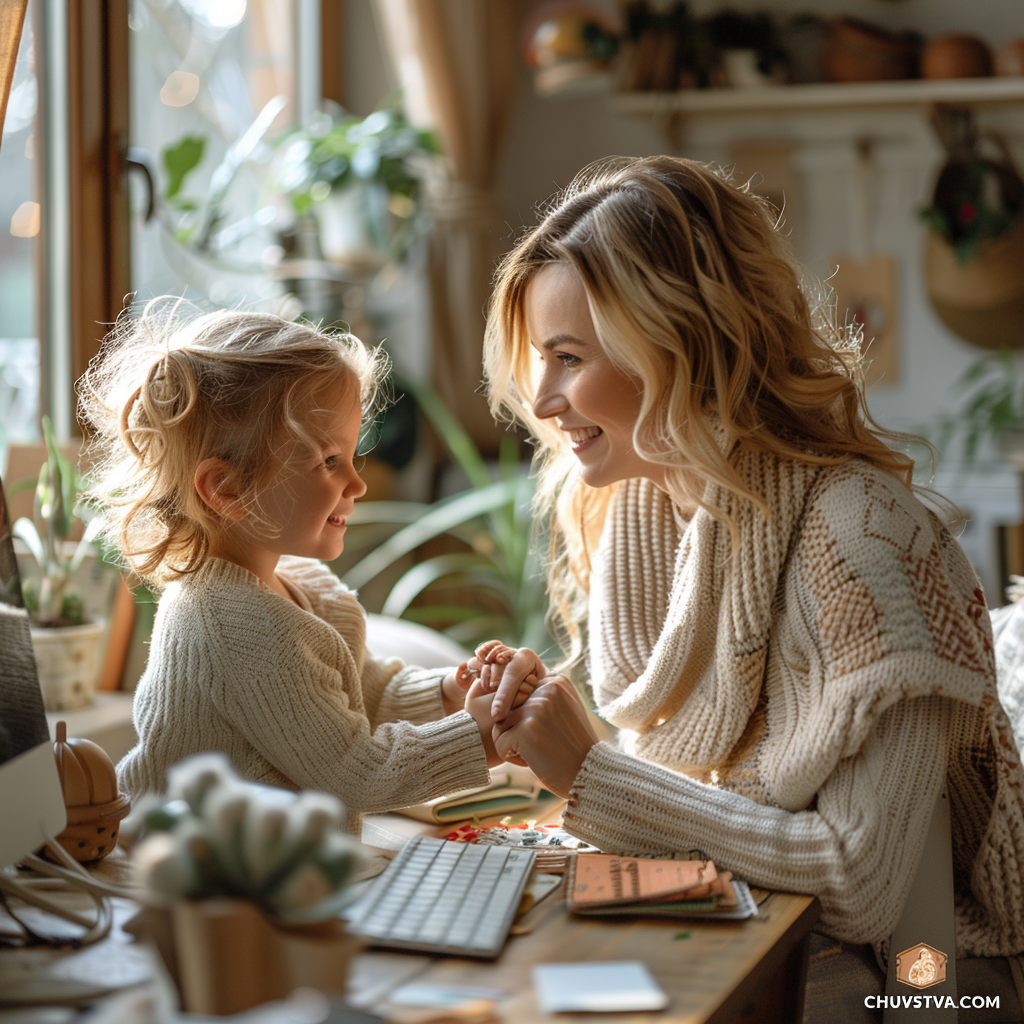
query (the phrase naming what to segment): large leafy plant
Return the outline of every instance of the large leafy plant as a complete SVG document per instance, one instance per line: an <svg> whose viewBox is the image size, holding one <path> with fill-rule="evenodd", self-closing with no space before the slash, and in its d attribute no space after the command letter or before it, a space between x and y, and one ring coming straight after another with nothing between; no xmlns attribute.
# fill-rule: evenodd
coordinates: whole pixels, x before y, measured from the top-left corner
<svg viewBox="0 0 1024 1024"><path fill-rule="evenodd" d="M33 518L21 517L15 521L12 531L24 544L38 565L40 575L27 577L24 586L24 601L31 618L38 626L51 627L78 625L84 621L85 614L82 600L70 588L71 579L91 549L100 529L100 521L94 518L85 524L84 531L76 546L68 543L76 519L83 482L76 466L59 451L49 417L43 417L42 423L47 455L35 483Z"/></svg>
<svg viewBox="0 0 1024 1024"><path fill-rule="evenodd" d="M533 483L519 457L519 442L509 434L502 441L495 479L474 443L435 392L423 386L403 382L402 387L412 395L469 480L469 489L431 504L399 501L358 502L349 521L363 532L364 552L341 576L353 588L362 588L378 577L393 579L379 612L433 626L468 647L491 637L544 652L552 643L545 627L546 597L531 511ZM423 547L436 541L446 549L420 557Z"/></svg>
<svg viewBox="0 0 1024 1024"><path fill-rule="evenodd" d="M984 357L969 366L953 385L952 391L957 397L956 409L937 418L931 433L940 452L945 454L956 444L963 462L969 464L975 461L980 445L987 439L997 443L1005 432L1024 429L1024 364L1008 350L1001 350Z"/></svg>

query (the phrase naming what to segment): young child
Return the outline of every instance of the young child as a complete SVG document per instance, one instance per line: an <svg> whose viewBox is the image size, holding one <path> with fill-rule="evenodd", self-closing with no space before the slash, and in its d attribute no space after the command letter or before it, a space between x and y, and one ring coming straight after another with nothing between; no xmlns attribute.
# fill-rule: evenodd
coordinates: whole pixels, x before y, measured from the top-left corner
<svg viewBox="0 0 1024 1024"><path fill-rule="evenodd" d="M356 339L257 312L202 312L178 298L153 299L138 318L123 315L78 386L81 418L91 432L92 498L126 564L161 595L146 669L136 691L132 716L140 741L117 765L119 785L130 794L163 790L167 768L191 753L222 750L246 779L277 786L326 790L345 801L355 830L359 812L379 812L488 782L487 765L500 762L491 743L489 714L478 723L462 708L471 679L464 666L446 672L405 666L398 659L378 660L365 650L365 613L355 597L322 562L342 554L347 519L365 488L354 463L364 416L374 403L385 363Z"/></svg>

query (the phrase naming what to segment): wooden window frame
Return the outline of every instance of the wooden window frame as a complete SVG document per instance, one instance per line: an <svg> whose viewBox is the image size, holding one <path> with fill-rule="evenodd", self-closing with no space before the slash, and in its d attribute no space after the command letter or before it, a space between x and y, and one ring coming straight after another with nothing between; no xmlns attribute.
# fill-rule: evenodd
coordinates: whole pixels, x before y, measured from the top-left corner
<svg viewBox="0 0 1024 1024"><path fill-rule="evenodd" d="M75 380L85 371L91 358L98 352L103 337L120 312L131 287L130 216L127 177L130 99L128 0L65 0L69 41L70 163L70 222L67 227L71 268L70 318L71 324L71 371ZM338 0L320 0L321 51L325 58L321 62L322 95L341 102L343 76L340 57L343 34L343 4ZM44 301L39 311L40 338L44 356L47 349L48 319ZM74 423L74 395L69 392L70 422Z"/></svg>
<svg viewBox="0 0 1024 1024"><path fill-rule="evenodd" d="M129 53L128 0L66 0L68 59L70 136L68 146L70 181L68 238L71 282L70 308L72 380L77 380L98 350L102 339L120 311L130 287L129 231L130 225L125 162L129 122ZM46 309L40 315L41 339L48 338ZM74 394L66 396L71 406L69 422L74 423Z"/></svg>

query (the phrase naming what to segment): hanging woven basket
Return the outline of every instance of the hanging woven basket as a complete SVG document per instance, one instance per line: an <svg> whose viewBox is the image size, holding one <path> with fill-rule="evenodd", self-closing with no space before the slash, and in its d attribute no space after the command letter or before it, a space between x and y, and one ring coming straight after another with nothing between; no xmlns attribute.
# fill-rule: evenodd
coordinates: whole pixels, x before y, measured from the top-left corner
<svg viewBox="0 0 1024 1024"><path fill-rule="evenodd" d="M979 133L971 110L962 108L939 108L932 121L949 155L937 178L930 207L920 212L930 225L924 258L924 271L928 297L938 317L956 335L974 345L989 349L1024 347L1024 184L1006 140L995 132ZM983 152L994 147L995 154Z"/></svg>
<svg viewBox="0 0 1024 1024"><path fill-rule="evenodd" d="M958 263L954 247L934 232L929 232L925 251L924 268L928 296L936 315L956 335L974 345L988 349L1015 348L1024 346L1024 216L1011 233L986 242L977 256L965 264Z"/></svg>

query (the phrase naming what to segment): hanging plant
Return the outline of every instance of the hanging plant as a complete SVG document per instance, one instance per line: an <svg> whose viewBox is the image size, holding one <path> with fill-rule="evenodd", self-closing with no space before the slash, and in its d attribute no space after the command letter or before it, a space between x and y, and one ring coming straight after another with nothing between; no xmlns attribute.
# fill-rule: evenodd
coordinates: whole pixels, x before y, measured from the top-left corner
<svg viewBox="0 0 1024 1024"><path fill-rule="evenodd" d="M965 265L978 256L987 241L1009 234L1017 223L1024 200L1024 185L1012 166L972 153L966 156L951 157L940 172L932 204L920 211L922 217L934 231L953 247L958 264Z"/></svg>
<svg viewBox="0 0 1024 1024"><path fill-rule="evenodd" d="M999 153L997 158L986 157L980 150L981 141L970 110L951 108L934 119L936 130L948 153L948 157L937 179L931 204L920 211L921 216L933 231L953 247L958 264L965 265L978 256L987 241L1009 234L1017 224L1024 204L1024 185L1002 138L991 134L986 138L995 145Z"/></svg>
<svg viewBox="0 0 1024 1024"><path fill-rule="evenodd" d="M929 298L936 315L954 334L971 343L991 350L1024 345L1024 280L1018 271L1024 256L1024 183L1004 140L995 134L979 135L969 109L943 109L933 121L949 155L936 182L931 204L920 212L930 229L925 252L925 276Z"/></svg>

